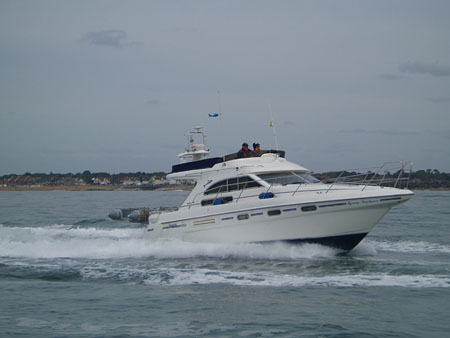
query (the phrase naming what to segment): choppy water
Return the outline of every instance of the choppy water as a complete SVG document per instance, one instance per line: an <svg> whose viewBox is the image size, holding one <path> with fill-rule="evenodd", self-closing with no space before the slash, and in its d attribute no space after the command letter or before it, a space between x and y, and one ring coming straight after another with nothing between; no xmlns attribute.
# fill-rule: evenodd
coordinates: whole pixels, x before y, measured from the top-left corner
<svg viewBox="0 0 450 338"><path fill-rule="evenodd" d="M85 337L296 337L447 337L450 330L450 192L418 192L412 200L392 210L366 239L348 255L340 256L332 249L316 245L295 246L283 244L201 244L178 242L150 242L142 240L143 230L140 226L108 220L105 215L113 207L174 206L184 199L186 192L56 192L0 192L0 336Z"/></svg>

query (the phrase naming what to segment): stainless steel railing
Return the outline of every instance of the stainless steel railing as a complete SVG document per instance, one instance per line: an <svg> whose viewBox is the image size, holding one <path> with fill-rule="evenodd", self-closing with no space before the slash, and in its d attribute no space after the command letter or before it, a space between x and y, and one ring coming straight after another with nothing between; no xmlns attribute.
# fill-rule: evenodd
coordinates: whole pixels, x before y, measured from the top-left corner
<svg viewBox="0 0 450 338"><path fill-rule="evenodd" d="M412 169L412 162L387 162L377 167L351 169L318 174L313 174L314 177L320 180L322 184L319 190L327 193L332 190L338 184L360 186L362 192L369 186L378 186L400 188L407 189L411 177ZM217 192L211 194L206 196L201 192L197 193L192 200L189 206L199 203L198 200L203 199L207 199L216 200L224 197L232 192L239 192L239 195L232 200L237 203L242 197L244 191L248 191L247 182L240 188L232 191L228 190L228 185L226 184L216 187ZM271 179L260 179L254 180L264 187L264 193L273 192L273 187L279 184L284 185L279 177ZM304 179L293 171L292 176L296 176L300 183L286 183L290 185L295 185L295 189L291 191L283 191L283 193L292 193L293 196L300 192L306 191L304 189L300 190L301 186L313 186L317 183L303 181ZM281 178L286 180L286 177Z"/></svg>

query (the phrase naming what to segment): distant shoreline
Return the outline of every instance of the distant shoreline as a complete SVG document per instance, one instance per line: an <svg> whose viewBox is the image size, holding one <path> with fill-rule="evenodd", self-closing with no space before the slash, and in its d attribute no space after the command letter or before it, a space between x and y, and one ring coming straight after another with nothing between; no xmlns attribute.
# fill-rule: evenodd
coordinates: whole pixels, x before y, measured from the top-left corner
<svg viewBox="0 0 450 338"><path fill-rule="evenodd" d="M153 188L136 186L110 185L101 185L97 186L91 185L75 185L71 186L67 185L56 185L54 186L26 186L4 187L0 187L0 191L168 191L181 190L188 191L192 190L192 186L186 185L178 185L174 186L170 185L166 186L162 186ZM410 190L417 191L450 191L450 188L424 188L410 188Z"/></svg>
<svg viewBox="0 0 450 338"><path fill-rule="evenodd" d="M153 188L145 187L134 186L112 185L101 185L97 186L91 185L60 185L50 186L44 185L46 186L18 186L0 187L0 191L139 191L162 191L185 190L187 191L192 190L192 186L185 185L167 186L162 186Z"/></svg>

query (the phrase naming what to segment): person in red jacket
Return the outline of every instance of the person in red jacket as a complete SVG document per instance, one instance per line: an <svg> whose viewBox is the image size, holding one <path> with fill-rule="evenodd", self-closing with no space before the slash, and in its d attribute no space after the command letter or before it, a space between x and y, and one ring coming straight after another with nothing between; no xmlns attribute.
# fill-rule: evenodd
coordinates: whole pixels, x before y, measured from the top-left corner
<svg viewBox="0 0 450 338"><path fill-rule="evenodd" d="M253 156L253 152L248 148L248 144L247 143L243 143L242 146L242 148L238 151L237 158L246 158L251 157Z"/></svg>

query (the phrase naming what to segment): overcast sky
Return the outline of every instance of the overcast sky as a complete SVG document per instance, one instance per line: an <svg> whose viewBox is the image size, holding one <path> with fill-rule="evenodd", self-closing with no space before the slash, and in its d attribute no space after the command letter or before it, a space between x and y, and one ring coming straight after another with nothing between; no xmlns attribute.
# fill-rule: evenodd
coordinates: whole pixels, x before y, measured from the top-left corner
<svg viewBox="0 0 450 338"><path fill-rule="evenodd" d="M416 170L429 168L450 172L450 1L442 1L109 1L0 1L0 175L12 173L104 171L114 173L129 171L168 171L185 145L185 134L195 126L204 126L213 157L237 151L243 142L260 142L263 149L275 147L269 106L273 114L280 148L286 150L288 159L315 171L373 166L388 161L412 161ZM209 119L208 113L218 112L218 89L221 93L222 116Z"/></svg>

